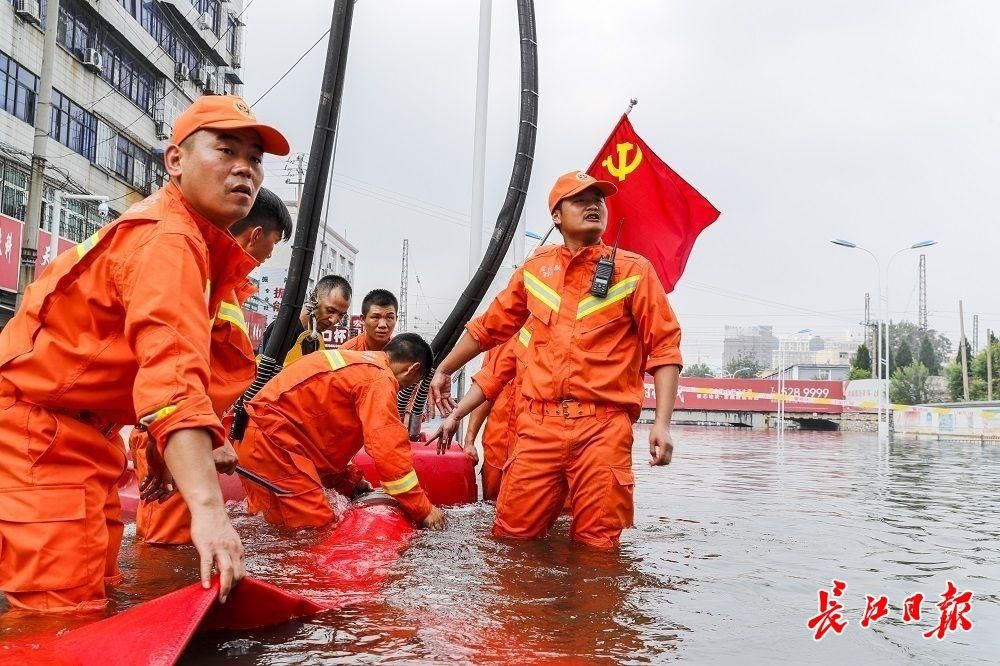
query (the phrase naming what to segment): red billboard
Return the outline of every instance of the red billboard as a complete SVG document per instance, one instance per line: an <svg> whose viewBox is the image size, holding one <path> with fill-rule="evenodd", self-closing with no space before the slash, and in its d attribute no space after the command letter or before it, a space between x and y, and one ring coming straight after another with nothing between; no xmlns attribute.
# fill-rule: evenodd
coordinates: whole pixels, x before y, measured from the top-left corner
<svg viewBox="0 0 1000 666"><path fill-rule="evenodd" d="M16 219L0 214L0 288L11 291L16 292L19 280L20 258L22 223Z"/></svg>
<svg viewBox="0 0 1000 666"><path fill-rule="evenodd" d="M778 410L779 396L777 379L744 379L680 377L675 409L680 410L774 412ZM786 412L807 413L840 413L844 411L844 387L841 381L801 380L785 380L782 394ZM655 408L655 393L652 377L646 375L644 408Z"/></svg>
<svg viewBox="0 0 1000 666"><path fill-rule="evenodd" d="M244 308L242 311L247 325L247 331L253 347L255 351L259 348L262 339L263 333L267 325L267 319L264 314L254 311L248 310Z"/></svg>

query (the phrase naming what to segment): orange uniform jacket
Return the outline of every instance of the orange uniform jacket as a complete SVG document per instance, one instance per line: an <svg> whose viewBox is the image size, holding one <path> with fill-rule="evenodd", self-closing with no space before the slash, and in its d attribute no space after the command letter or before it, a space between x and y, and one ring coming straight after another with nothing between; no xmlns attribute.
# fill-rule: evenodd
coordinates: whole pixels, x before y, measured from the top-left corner
<svg viewBox="0 0 1000 666"><path fill-rule="evenodd" d="M490 349L516 334L525 363L521 395L535 401L556 402L566 399L612 405L626 410L634 421L640 414L644 390L642 372L666 365L681 365L680 329L651 263L636 253L618 250L609 295L602 300L589 294L595 262L601 256L610 254L611 249L603 244L583 248L574 255L563 245L538 249L514 274L507 288L498 295L485 313L468 324L467 329L482 349Z"/></svg>
<svg viewBox="0 0 1000 666"><path fill-rule="evenodd" d="M259 430L263 437L246 438L239 451L242 464L280 486L283 480L277 474L291 465L310 477L315 486L323 486L322 478L342 476L356 453L363 447L374 460L384 489L398 500L411 518L419 522L430 513L431 504L420 485L414 468L409 438L396 410L396 397L399 387L383 353L323 350L304 357L276 375L247 406L251 427Z"/></svg>
<svg viewBox="0 0 1000 666"><path fill-rule="evenodd" d="M223 430L209 394L211 321L223 298L241 284L257 262L227 234L191 208L171 183L71 250L61 254L26 292L22 307L0 334L0 377L16 386L23 400L56 410L83 413L118 425L142 421L162 451L171 433L182 428L203 428L209 431L216 447L224 442Z"/></svg>
<svg viewBox="0 0 1000 666"><path fill-rule="evenodd" d="M211 333L209 396L216 414L221 418L253 381L256 369L252 346L240 305L256 291L248 279L221 302L213 323ZM137 532L146 542L164 544L181 544L190 542L190 514L182 497L177 493L163 502L142 502L137 514ZM131 434L129 444L133 457L137 476L141 481L146 475L145 449L149 440L146 432L136 429Z"/></svg>
<svg viewBox="0 0 1000 666"><path fill-rule="evenodd" d="M372 351L368 344L368 339L366 333L361 333L359 335L349 339L338 348L342 350L361 351Z"/></svg>
<svg viewBox="0 0 1000 666"><path fill-rule="evenodd" d="M485 355L482 368L473 378L474 382L479 385L488 399L493 403L483 431L484 456L491 465L501 468L512 448L515 437L515 426L521 392L521 376L519 370L523 369L523 362L518 354L523 354L526 348L525 336L517 335L498 347L491 348Z"/></svg>

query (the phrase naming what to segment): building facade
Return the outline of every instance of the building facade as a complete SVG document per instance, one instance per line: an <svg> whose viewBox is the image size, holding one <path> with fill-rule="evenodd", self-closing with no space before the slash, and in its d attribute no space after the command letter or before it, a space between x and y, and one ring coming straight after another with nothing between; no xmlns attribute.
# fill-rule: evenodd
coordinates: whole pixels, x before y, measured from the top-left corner
<svg viewBox="0 0 1000 666"><path fill-rule="evenodd" d="M728 365L733 359L752 357L761 367L771 367L772 352L777 351L779 346L779 340L774 334L772 326L724 326L723 355L723 366Z"/></svg>
<svg viewBox="0 0 1000 666"><path fill-rule="evenodd" d="M97 203L67 201L60 217L60 249L82 241L109 220L165 183L162 155L177 115L201 94L240 94L244 31L242 0L60 0L56 53L53 64L53 88L38 262L44 267L56 191L109 196L109 216L99 215ZM35 118L48 0L0 0L0 255L0 323L10 317L17 288L21 228L26 214Z"/></svg>
<svg viewBox="0 0 1000 666"><path fill-rule="evenodd" d="M355 280L358 249L334 229L329 222L319 230L306 293L314 287L318 278L327 275L340 275L354 286ZM251 279L258 288L258 294L247 302L247 309L263 314L269 324L276 315L284 294L284 289L293 250L291 241L277 244L271 259L251 273ZM298 207L296 201L285 201L293 220L297 225Z"/></svg>

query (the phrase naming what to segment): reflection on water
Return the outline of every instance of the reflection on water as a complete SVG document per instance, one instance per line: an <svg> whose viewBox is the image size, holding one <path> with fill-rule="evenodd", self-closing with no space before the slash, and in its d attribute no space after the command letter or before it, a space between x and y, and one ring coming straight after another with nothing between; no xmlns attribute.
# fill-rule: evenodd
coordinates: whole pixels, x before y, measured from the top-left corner
<svg viewBox="0 0 1000 666"><path fill-rule="evenodd" d="M199 636L185 657L189 663L266 664L366 662L653 663L676 659L697 662L873 663L877 662L994 663L1000 651L1000 445L901 441L881 446L868 434L788 432L780 445L771 433L732 429L678 428L674 464L663 470L645 465L646 429L638 427L636 451L637 497L636 529L625 532L621 553L595 552L569 545L565 518L546 542L505 542L487 537L493 510L485 505L450 509L447 532L421 534L399 560L383 592L343 609L267 631ZM252 574L322 600L323 577L289 563L289 551L317 542L320 536L267 528L258 518L239 515L235 524L246 538ZM122 563L130 582L114 594L115 607L125 607L188 582L194 564L191 549L128 548ZM949 579L975 593L971 615L975 629L936 641L921 637L937 622L936 604ZM845 581L845 632L814 643L805 622L817 612L817 589L830 586L833 578ZM866 594L890 599L890 615L868 629L859 626ZM916 591L926 596L920 623L903 624L900 603ZM0 618L0 631L11 628L10 615Z"/></svg>

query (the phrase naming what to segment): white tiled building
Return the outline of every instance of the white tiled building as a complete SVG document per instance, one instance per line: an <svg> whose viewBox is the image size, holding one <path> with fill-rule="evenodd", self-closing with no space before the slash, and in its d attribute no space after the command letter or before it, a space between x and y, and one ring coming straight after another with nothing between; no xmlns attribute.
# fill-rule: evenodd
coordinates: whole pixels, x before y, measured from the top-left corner
<svg viewBox="0 0 1000 666"><path fill-rule="evenodd" d="M122 211L163 184L162 152L176 116L197 96L207 93L240 93L244 28L240 18L244 0L61 0L53 81L53 101L42 227L48 230L55 190L110 196L112 211ZM47 0L0 0L0 221L5 226L0 241L0 274L6 275L3 261L19 261L17 248L5 254L6 238L25 217L35 107L41 69ZM80 242L104 223L95 203L67 202L59 229L68 242ZM0 278L0 323L9 317L16 285Z"/></svg>

